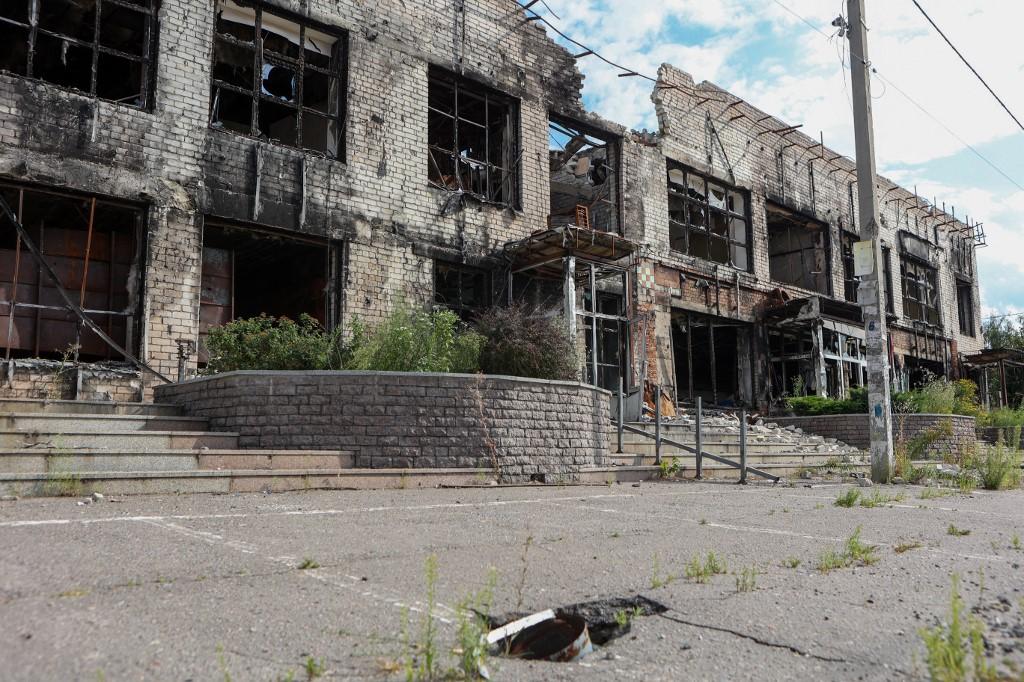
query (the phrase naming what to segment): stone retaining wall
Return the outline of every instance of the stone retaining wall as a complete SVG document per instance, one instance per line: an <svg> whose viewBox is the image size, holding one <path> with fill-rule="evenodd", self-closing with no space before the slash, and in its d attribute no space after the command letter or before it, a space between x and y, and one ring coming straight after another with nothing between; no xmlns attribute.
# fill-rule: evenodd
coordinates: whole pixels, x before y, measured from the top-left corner
<svg viewBox="0 0 1024 682"><path fill-rule="evenodd" d="M209 418L213 428L239 432L241 447L288 449L336 449L352 451L356 467L373 468L483 467L497 470L503 481L575 479L581 467L600 465L608 449L608 426L610 418L610 392L577 383L477 375L337 371L239 371L204 377L155 388L155 402L180 405L189 415Z"/></svg>
<svg viewBox="0 0 1024 682"><path fill-rule="evenodd" d="M1011 427L977 427L976 434L978 439L988 443L995 443L1001 440L1004 444L1009 444L1010 440L1014 438L1014 429ZM1020 432L1019 438L1018 448L1024 447L1024 432Z"/></svg>
<svg viewBox="0 0 1024 682"><path fill-rule="evenodd" d="M908 441L930 430L938 429L944 433L927 448L927 457L939 457L948 453L963 455L973 448L976 441L974 417L958 415L920 414L896 415L893 422L894 439ZM806 432L835 439L865 450L869 448L868 416L864 414L846 414L796 417L773 417L765 419L783 426L795 426Z"/></svg>

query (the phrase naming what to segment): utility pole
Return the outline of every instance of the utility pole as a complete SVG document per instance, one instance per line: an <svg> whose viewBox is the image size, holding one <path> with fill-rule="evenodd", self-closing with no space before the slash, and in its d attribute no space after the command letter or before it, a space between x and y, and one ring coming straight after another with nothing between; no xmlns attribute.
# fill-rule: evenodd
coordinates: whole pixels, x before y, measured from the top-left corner
<svg viewBox="0 0 1024 682"><path fill-rule="evenodd" d="M857 273L861 275L858 294L865 329L868 376L868 401L872 482L885 483L891 479L894 464L893 453L888 341L880 234L880 221L875 182L875 160L870 85L871 64L869 60L863 0L847 0L850 59L855 128L859 218L861 243L858 247L861 263Z"/></svg>

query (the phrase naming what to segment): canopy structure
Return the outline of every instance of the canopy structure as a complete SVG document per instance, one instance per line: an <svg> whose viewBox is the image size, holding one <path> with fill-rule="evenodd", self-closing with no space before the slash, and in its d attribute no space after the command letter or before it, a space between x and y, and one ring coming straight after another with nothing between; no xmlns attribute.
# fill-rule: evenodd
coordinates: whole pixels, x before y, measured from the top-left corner
<svg viewBox="0 0 1024 682"><path fill-rule="evenodd" d="M1006 375L1006 367L1017 368L1024 367L1024 351L1014 349L1000 348L998 349L986 349L978 353L964 356L963 362L973 368L985 370L991 367L996 367L999 372L1001 405L1006 406L1010 405Z"/></svg>
<svg viewBox="0 0 1024 682"><path fill-rule="evenodd" d="M560 308L570 333L585 349L586 364L581 369L581 378L589 383L614 391L618 390L620 378L628 386L633 373L628 372L631 357L630 332L633 304L631 269L635 267L641 246L613 232L605 232L567 224L538 231L522 239L506 243L503 248L503 254L508 263L508 302L527 301L538 308Z"/></svg>

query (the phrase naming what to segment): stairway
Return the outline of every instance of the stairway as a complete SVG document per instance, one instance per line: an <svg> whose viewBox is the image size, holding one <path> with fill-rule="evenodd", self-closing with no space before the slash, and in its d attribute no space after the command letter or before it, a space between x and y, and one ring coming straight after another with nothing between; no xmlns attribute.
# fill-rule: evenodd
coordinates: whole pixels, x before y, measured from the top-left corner
<svg viewBox="0 0 1024 682"><path fill-rule="evenodd" d="M0 495L28 495L70 496L101 492L105 494L284 491L317 488L351 489L479 484L492 472L475 469L354 469L351 454L343 450L273 450L239 449L237 433L211 431L207 419L185 416L174 406L143 403L15 399L0 399Z"/></svg>
<svg viewBox="0 0 1024 682"><path fill-rule="evenodd" d="M864 452L840 442L805 433L794 427L780 427L767 420L758 419L754 424L749 424L747 431L747 465L780 477L796 476L805 471L865 472L870 468ZM702 421L703 451L738 462L740 455L740 426L736 415L726 412L705 414ZM650 467L654 465L656 445L654 439L627 432L623 436L623 454L616 454L617 428L612 424L609 432L610 452L607 462L612 467ZM691 416L684 414L677 418L662 422L661 436L695 447L695 423ZM671 464L674 458L678 478L690 478L695 475L696 459L694 454L668 444L662 443L662 459ZM705 459L702 465L704 478L736 480L740 474L737 469ZM652 436L656 433L653 422L637 422L629 425L643 430Z"/></svg>

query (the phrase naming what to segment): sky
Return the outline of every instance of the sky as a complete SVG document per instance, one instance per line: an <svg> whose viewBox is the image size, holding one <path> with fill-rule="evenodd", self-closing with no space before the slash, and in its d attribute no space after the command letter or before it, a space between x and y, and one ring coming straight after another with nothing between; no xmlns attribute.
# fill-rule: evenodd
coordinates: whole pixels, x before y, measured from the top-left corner
<svg viewBox="0 0 1024 682"><path fill-rule="evenodd" d="M928 23L910 0L865 0L870 59L878 74L872 80L877 172L929 198L983 223L989 246L978 250L983 316L1024 311L1024 133ZM831 21L847 11L844 0L545 0L532 6L561 31L619 64L652 76L664 61L691 73L696 82L710 81L806 132L812 138L822 131L826 146L853 158L854 142L846 39L837 37ZM1024 3L1017 0L917 0L1021 122L1024 118L1024 35ZM616 70L589 56L576 62L585 76L584 101L589 109L631 128L658 129L650 97L651 83L638 78L620 78ZM821 31L823 35L787 10L786 6ZM924 113L900 91L932 115Z"/></svg>

